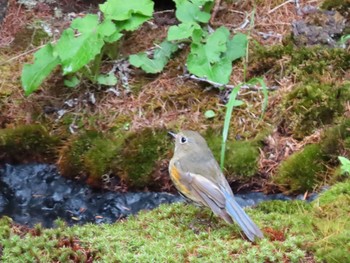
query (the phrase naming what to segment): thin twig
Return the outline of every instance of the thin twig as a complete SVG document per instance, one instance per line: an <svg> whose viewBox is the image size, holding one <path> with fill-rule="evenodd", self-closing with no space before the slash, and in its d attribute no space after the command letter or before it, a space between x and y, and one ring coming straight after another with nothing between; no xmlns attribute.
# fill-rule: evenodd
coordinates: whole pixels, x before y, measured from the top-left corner
<svg viewBox="0 0 350 263"><path fill-rule="evenodd" d="M157 11L152 14L158 14L169 13L173 13L176 11L172 9L168 10Z"/></svg>
<svg viewBox="0 0 350 263"><path fill-rule="evenodd" d="M258 32L256 33L260 35L264 38L268 38L271 37L275 38L282 39L282 35L277 33L268 33L262 32Z"/></svg>
<svg viewBox="0 0 350 263"><path fill-rule="evenodd" d="M239 29L244 29L249 23L250 22L248 18L246 18L244 22L239 26Z"/></svg>
<svg viewBox="0 0 350 263"><path fill-rule="evenodd" d="M223 84L212 81L205 78L196 77L196 76L190 74L186 74L182 76L183 78L190 79L202 82L205 82L217 88L222 87L229 88L227 89L232 89L236 87L235 85ZM263 89L261 87L251 86L247 84L248 85L242 85L241 88L243 89L247 89L255 91L259 91ZM277 89L277 87L268 87L266 88L271 91Z"/></svg>
<svg viewBox="0 0 350 263"><path fill-rule="evenodd" d="M48 44L54 44L59 40L57 39L37 47L25 52L11 58L6 61L0 63L0 66L8 63L21 57L29 54L33 52L35 52L40 49L47 45ZM74 35L76 37L81 35L81 33L78 33Z"/></svg>
<svg viewBox="0 0 350 263"><path fill-rule="evenodd" d="M295 0L289 0L277 6L269 11L268 14L270 14L281 7L289 3L293 2L297 3L296 2Z"/></svg>
<svg viewBox="0 0 350 263"><path fill-rule="evenodd" d="M230 9L227 11L240 14L245 15L245 13L244 12L231 9Z"/></svg>
<svg viewBox="0 0 350 263"><path fill-rule="evenodd" d="M219 10L221 2L221 0L215 0L215 4L213 10L210 20L210 24L213 24L214 21L217 13Z"/></svg>
<svg viewBox="0 0 350 263"><path fill-rule="evenodd" d="M18 55L9 59L6 61L0 63L0 65L3 65L8 63L19 58L28 54L36 51L45 46L47 44L42 45L40 46L25 52Z"/></svg>

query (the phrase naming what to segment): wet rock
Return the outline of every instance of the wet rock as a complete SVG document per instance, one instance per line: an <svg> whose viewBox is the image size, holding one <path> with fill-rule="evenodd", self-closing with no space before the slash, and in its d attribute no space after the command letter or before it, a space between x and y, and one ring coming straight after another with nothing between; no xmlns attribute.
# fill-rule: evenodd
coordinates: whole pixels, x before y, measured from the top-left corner
<svg viewBox="0 0 350 263"><path fill-rule="evenodd" d="M165 193L144 192L134 193L121 193L105 191L98 191L80 183L62 177L55 166L43 164L30 164L26 165L6 165L0 171L0 216L5 215L10 216L15 222L31 226L40 223L45 227L52 227L56 219L61 218L70 225L90 222L95 223L112 223L120 219L144 209L152 209L164 203L170 203L183 201L182 196ZM242 206L254 206L261 202L268 200L292 200L292 198L281 194L267 195L260 193L248 193L236 195L237 202ZM318 195L312 194L310 198L314 199Z"/></svg>
<svg viewBox="0 0 350 263"><path fill-rule="evenodd" d="M30 165L17 165L19 166L6 165L0 172L0 215L7 215L13 218L16 222L32 226L37 223L41 223L44 227L52 227L54 219L61 218L69 224L80 224L88 222L103 223L111 223L130 214L134 214L143 209L151 209L156 207L163 203L168 203L177 202L183 200L180 196L163 193L121 193L96 191L86 186L74 181L66 179L60 176L55 166L42 164Z"/></svg>
<svg viewBox="0 0 350 263"><path fill-rule="evenodd" d="M345 24L346 20L341 14L335 11L324 11L312 9L311 11L307 11L303 12L304 18L300 20L296 21L292 23L292 28L293 38L295 43L300 46L321 45L325 45L331 47L337 47L337 41L341 36L345 28Z"/></svg>

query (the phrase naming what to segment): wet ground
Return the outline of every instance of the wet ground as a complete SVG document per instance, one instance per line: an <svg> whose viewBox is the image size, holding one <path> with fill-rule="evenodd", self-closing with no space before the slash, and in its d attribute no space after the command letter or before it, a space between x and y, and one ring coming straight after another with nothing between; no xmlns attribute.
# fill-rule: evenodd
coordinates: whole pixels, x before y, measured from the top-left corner
<svg viewBox="0 0 350 263"><path fill-rule="evenodd" d="M95 190L87 186L65 178L60 175L54 165L41 164L13 165L6 164L0 171L0 216L6 215L14 219L15 222L30 226L40 223L45 227L52 227L56 218L61 218L70 225L77 224L83 224L88 222L99 223L111 223L144 209L152 209L164 203L183 202L182 196L165 193L144 192L130 193L121 193ZM260 202L268 200L292 200L293 198L285 196L281 194L267 195L260 193L249 193L236 195L237 201L243 206L253 206ZM312 200L318 195L314 194L309 196L308 200ZM302 196L298 196L297 199L302 199Z"/></svg>

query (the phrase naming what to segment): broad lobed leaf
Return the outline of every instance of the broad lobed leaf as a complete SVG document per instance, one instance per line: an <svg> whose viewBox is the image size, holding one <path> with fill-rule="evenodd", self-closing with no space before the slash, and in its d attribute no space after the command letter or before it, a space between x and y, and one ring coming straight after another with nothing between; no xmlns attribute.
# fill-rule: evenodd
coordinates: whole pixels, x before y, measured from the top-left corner
<svg viewBox="0 0 350 263"><path fill-rule="evenodd" d="M163 41L160 45L154 52L154 58L152 59L148 58L147 54L143 52L138 54L132 55L129 57L129 61L133 66L137 67L141 67L145 72L150 73L158 73L163 70L164 67L167 63L172 54L173 53L178 49L177 45L167 41Z"/></svg>
<svg viewBox="0 0 350 263"><path fill-rule="evenodd" d="M248 43L246 35L242 34L237 34L230 40L228 28L221 27L206 37L199 32L199 30L194 30L192 36L197 41L193 41L191 47L191 52L188 57L187 62L188 70L192 73L200 77L204 77L210 80L218 83L227 84L232 70L232 62L237 59L242 57L246 54L247 44Z"/></svg>
<svg viewBox="0 0 350 263"><path fill-rule="evenodd" d="M209 2L207 1L200 1L178 0L173 0L176 4L176 16L178 20L184 23L191 22L202 23L206 23L208 22L210 18L210 14L201 10L202 4L200 3Z"/></svg>
<svg viewBox="0 0 350 263"><path fill-rule="evenodd" d="M50 43L45 46L37 51L34 55L35 61L34 59L34 64L28 64L24 65L22 72L21 77L22 86L27 96L37 90L40 85L46 77L48 77L52 70L60 63L60 59L55 55L53 51L53 47Z"/></svg>
<svg viewBox="0 0 350 263"><path fill-rule="evenodd" d="M201 29L201 28L197 23L191 22L185 22L187 23L183 23L177 26L171 26L168 31L167 41L180 40L185 39L191 37L195 29Z"/></svg>
<svg viewBox="0 0 350 263"><path fill-rule="evenodd" d="M63 70L63 74L74 73L80 69L93 59L96 55L100 53L102 48L104 44L103 38L96 32L92 32L88 33L75 37L72 29L68 29L64 31L55 48L55 50L61 59Z"/></svg>
<svg viewBox="0 0 350 263"><path fill-rule="evenodd" d="M119 21L129 20L131 18L135 15L140 15L148 18L152 16L153 10L154 2L150 0L130 0L126 1L122 0L109 0L103 4L99 5L100 10L103 12L104 16L108 19Z"/></svg>
<svg viewBox="0 0 350 263"><path fill-rule="evenodd" d="M117 84L117 79L113 73L109 73L111 74L100 74L97 78L97 82L102 85L113 86Z"/></svg>

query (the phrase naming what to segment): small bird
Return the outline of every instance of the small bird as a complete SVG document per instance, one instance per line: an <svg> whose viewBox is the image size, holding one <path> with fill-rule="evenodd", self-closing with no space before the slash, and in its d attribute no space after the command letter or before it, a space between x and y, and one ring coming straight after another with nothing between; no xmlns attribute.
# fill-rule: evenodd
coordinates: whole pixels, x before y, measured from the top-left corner
<svg viewBox="0 0 350 263"><path fill-rule="evenodd" d="M263 238L263 234L261 231L235 200L231 189L217 162L214 157L205 140L198 132L187 130L176 133L169 132L175 139L175 149L174 154L169 164L169 174L176 188L182 195L200 205L207 206L217 215L224 219L227 223L232 224L234 220L243 231L249 240L253 242L256 237Z"/></svg>

